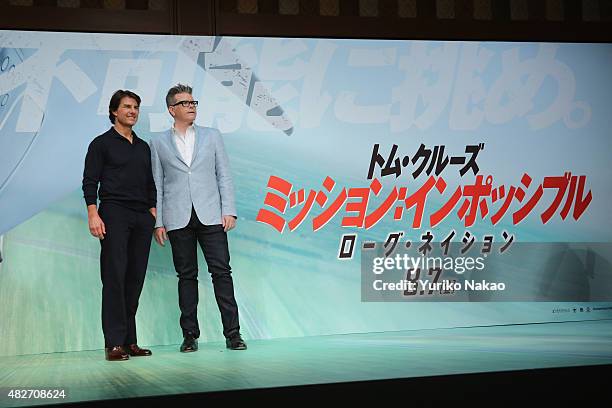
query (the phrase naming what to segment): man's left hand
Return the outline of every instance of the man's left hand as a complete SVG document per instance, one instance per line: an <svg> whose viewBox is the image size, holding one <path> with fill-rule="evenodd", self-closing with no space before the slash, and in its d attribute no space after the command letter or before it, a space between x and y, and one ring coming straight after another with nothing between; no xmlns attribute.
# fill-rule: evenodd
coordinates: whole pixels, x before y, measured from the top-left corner
<svg viewBox="0 0 612 408"><path fill-rule="evenodd" d="M236 224L236 220L234 216L228 215L224 215L222 218L222 224L224 228L224 231L227 232L234 228Z"/></svg>

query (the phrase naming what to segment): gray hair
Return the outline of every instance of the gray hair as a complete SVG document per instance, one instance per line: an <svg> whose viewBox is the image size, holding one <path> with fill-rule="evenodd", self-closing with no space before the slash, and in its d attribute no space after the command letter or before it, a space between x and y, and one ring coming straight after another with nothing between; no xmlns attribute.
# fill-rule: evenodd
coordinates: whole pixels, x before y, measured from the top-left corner
<svg viewBox="0 0 612 408"><path fill-rule="evenodd" d="M166 101L167 107L169 107L175 103L176 103L175 98L176 95L181 93L185 93L192 94L192 87L180 83L175 86L169 89L166 96Z"/></svg>

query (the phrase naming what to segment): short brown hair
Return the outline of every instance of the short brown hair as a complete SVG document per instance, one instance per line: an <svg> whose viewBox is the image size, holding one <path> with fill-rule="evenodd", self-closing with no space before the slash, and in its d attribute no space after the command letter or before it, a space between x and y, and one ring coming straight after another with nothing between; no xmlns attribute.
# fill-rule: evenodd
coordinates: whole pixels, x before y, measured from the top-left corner
<svg viewBox="0 0 612 408"><path fill-rule="evenodd" d="M113 112L118 110L122 98L127 97L131 98L137 101L139 106L141 102L141 98L135 93L128 90L117 90L112 96L109 105L109 117L110 121L114 124L116 119Z"/></svg>

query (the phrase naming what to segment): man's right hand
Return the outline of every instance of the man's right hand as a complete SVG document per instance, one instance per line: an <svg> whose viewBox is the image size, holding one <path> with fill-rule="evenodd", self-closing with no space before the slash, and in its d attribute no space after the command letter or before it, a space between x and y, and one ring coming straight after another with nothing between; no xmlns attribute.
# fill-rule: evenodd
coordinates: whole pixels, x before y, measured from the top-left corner
<svg viewBox="0 0 612 408"><path fill-rule="evenodd" d="M88 214L88 221L90 233L95 237L100 239L104 239L106 232L104 223L100 217L97 212Z"/></svg>
<svg viewBox="0 0 612 408"><path fill-rule="evenodd" d="M165 241L168 240L166 229L163 227L159 227L155 229L154 234L155 239L160 246L164 246Z"/></svg>

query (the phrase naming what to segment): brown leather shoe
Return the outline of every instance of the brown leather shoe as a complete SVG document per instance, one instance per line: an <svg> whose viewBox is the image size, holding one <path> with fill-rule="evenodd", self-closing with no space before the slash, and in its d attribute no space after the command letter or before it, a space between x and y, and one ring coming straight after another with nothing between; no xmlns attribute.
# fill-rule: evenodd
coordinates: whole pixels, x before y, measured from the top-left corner
<svg viewBox="0 0 612 408"><path fill-rule="evenodd" d="M152 354L153 353L149 350L140 348L137 344L131 344L127 346L126 346L128 354L131 356L151 356Z"/></svg>
<svg viewBox="0 0 612 408"><path fill-rule="evenodd" d="M129 360L129 356L126 352L122 346L115 346L113 347L109 347L105 348L105 352L106 360L111 361L120 361Z"/></svg>

